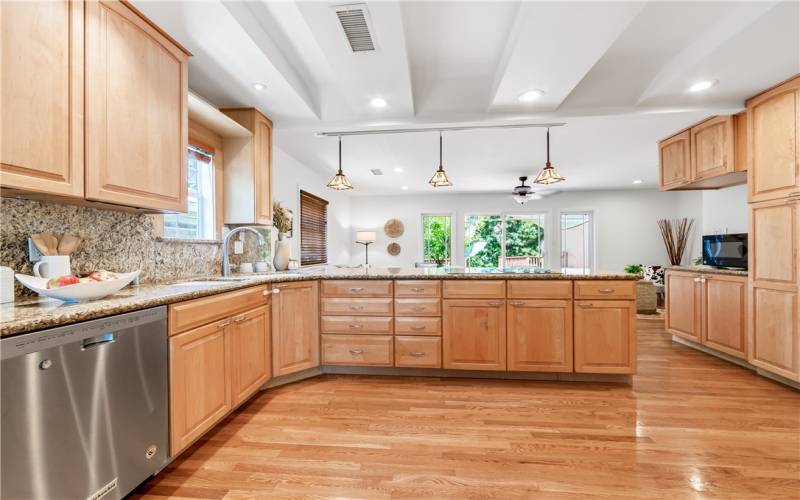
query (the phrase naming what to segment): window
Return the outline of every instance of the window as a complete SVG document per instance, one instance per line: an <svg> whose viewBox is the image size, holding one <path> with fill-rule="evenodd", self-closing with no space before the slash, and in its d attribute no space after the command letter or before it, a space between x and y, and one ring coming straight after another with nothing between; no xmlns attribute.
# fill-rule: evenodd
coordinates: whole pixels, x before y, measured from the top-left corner
<svg viewBox="0 0 800 500"><path fill-rule="evenodd" d="M467 267L485 267L494 268L517 267L545 267L545 214L487 215L466 215L465 220L465 263Z"/></svg>
<svg viewBox="0 0 800 500"><path fill-rule="evenodd" d="M301 265L327 264L327 209L328 201L304 191L300 191L300 231Z"/></svg>
<svg viewBox="0 0 800 500"><path fill-rule="evenodd" d="M582 274L591 274L593 266L593 219L592 212L562 212L560 216L561 254L561 269L563 273Z"/></svg>
<svg viewBox="0 0 800 500"><path fill-rule="evenodd" d="M423 262L430 263L435 263L440 266L449 266L451 263L451 244L452 238L451 215L422 214L423 241Z"/></svg>
<svg viewBox="0 0 800 500"><path fill-rule="evenodd" d="M215 194L214 177L213 154L191 144L188 149L187 160L188 166L187 170L188 194L187 212L179 214L165 214L163 236L169 238L212 240L216 238L215 231Z"/></svg>

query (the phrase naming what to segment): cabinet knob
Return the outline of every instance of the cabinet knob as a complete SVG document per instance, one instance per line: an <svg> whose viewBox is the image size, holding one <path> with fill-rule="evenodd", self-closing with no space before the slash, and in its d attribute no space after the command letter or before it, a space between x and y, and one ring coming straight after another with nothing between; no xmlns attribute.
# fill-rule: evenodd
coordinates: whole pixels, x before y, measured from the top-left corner
<svg viewBox="0 0 800 500"><path fill-rule="evenodd" d="M425 329L425 326L418 325L416 326L411 326L411 329L416 331L420 331Z"/></svg>
<svg viewBox="0 0 800 500"><path fill-rule="evenodd" d="M607 294L612 293L616 290L612 288L603 288L598 290L599 293Z"/></svg>
<svg viewBox="0 0 800 500"><path fill-rule="evenodd" d="M246 316L247 315L241 315L234 318L233 317L233 322L238 323L243 321L247 319Z"/></svg>
<svg viewBox="0 0 800 500"><path fill-rule="evenodd" d="M364 290L364 288L362 287L352 287L348 289L349 292L354 293L359 292Z"/></svg>
<svg viewBox="0 0 800 500"><path fill-rule="evenodd" d="M231 324L231 320L228 320L221 322L216 325L218 329L221 329L226 327Z"/></svg>
<svg viewBox="0 0 800 500"><path fill-rule="evenodd" d="M410 288L410 291L415 292L423 292L424 290L424 288L418 287L414 287Z"/></svg>
<svg viewBox="0 0 800 500"><path fill-rule="evenodd" d="M353 355L359 355L364 353L364 351L360 349L350 349L349 352Z"/></svg>
<svg viewBox="0 0 800 500"><path fill-rule="evenodd" d="M504 304L504 302L502 301L492 301L488 303L490 304L488 305L493 306L499 306Z"/></svg>
<svg viewBox="0 0 800 500"><path fill-rule="evenodd" d="M281 290L278 288L273 288L271 292L271 293L276 294L280 293Z"/></svg>
<svg viewBox="0 0 800 500"><path fill-rule="evenodd" d="M350 323L349 328L354 329L363 329L363 325L357 324L351 324Z"/></svg>
<svg viewBox="0 0 800 500"><path fill-rule="evenodd" d="M578 303L577 305L582 308L592 308L593 306L593 304L589 303Z"/></svg>
<svg viewBox="0 0 800 500"><path fill-rule="evenodd" d="M414 357L421 357L425 356L425 354L424 352L414 351L413 352L409 352L410 355Z"/></svg>
<svg viewBox="0 0 800 500"><path fill-rule="evenodd" d="M524 303L520 301L510 301L509 304L515 306L520 306L524 305Z"/></svg>

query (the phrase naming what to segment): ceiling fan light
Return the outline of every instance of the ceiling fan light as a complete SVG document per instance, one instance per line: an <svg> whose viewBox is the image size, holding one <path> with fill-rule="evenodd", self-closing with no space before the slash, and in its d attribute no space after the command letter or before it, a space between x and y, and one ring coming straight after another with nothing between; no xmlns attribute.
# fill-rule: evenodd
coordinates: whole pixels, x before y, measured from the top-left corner
<svg viewBox="0 0 800 500"><path fill-rule="evenodd" d="M449 187L453 185L449 180L443 168L441 165L429 181L429 184L434 187Z"/></svg>
<svg viewBox="0 0 800 500"><path fill-rule="evenodd" d="M557 172L552 166L549 161L546 165L536 178L534 182L538 184L542 184L546 185L555 183L565 181L565 178L559 174Z"/></svg>

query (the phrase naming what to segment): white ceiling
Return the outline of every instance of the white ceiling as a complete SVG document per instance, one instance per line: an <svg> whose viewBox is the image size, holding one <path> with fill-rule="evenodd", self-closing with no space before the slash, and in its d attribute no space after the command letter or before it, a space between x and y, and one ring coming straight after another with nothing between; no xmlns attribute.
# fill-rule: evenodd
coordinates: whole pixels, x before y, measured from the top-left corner
<svg viewBox="0 0 800 500"><path fill-rule="evenodd" d="M336 169L336 138L315 137L314 132L478 124L566 122L566 126L552 130L552 161L568 181L558 185L559 190L632 188L635 178L644 181L638 188L657 185L657 140L707 116L741 110L746 98L800 72L800 1L712 2L650 2L386 1L366 1L376 52L352 54L331 7L349 2L299 1L177 1L135 0L133 4L195 54L190 60L190 88L217 106L256 106L275 122L275 146L328 176ZM445 167L458 192L509 192L520 175L535 176L544 161L544 129L504 129L445 133ZM431 133L343 138L345 170L355 186L354 195L399 193L432 191L426 183L438 164L437 134ZM713 78L719 83L704 93L691 94L686 91L693 82ZM545 95L534 103L521 103L516 97L529 89L542 89ZM389 106L377 110L368 104L374 96L386 99ZM376 178L368 170L380 167L386 175ZM265 91L254 90L253 82L265 83Z"/></svg>

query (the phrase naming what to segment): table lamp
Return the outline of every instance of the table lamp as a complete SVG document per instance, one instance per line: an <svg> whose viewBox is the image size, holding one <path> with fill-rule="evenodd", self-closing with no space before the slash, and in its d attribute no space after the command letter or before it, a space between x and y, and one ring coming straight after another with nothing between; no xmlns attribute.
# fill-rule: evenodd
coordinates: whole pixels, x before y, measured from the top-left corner
<svg viewBox="0 0 800 500"><path fill-rule="evenodd" d="M376 232L372 231L357 231L356 236L356 242L365 246L365 262L364 267L367 268L369 267L368 256L368 246L376 241Z"/></svg>

